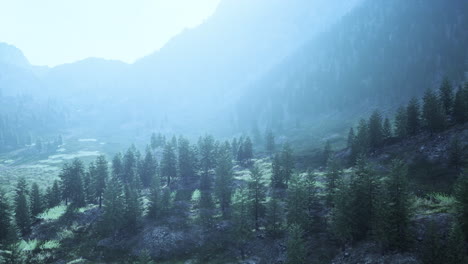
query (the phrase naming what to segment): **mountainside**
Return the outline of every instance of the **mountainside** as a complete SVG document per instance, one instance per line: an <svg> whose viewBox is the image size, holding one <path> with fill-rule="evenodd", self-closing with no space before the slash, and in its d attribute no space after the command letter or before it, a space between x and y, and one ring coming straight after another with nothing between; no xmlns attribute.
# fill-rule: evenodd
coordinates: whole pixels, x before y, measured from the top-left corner
<svg viewBox="0 0 468 264"><path fill-rule="evenodd" d="M413 96L421 95L426 89L437 87L445 76L458 84L467 78L468 66L468 36L466 32L468 21L468 2L460 0L448 1L439 0L391 1L377 0L364 2L327 31L315 37L257 82L253 84L238 105L239 119L252 118L251 112L257 113L256 117L261 124L274 127L291 126L301 120L313 120L324 114L330 119L330 113L345 115L347 119L374 108L393 109Z"/></svg>

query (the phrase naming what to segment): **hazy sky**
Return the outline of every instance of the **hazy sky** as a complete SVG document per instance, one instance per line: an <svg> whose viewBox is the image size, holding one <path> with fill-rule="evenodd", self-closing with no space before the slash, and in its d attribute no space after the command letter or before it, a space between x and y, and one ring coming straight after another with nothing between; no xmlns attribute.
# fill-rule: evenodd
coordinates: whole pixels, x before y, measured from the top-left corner
<svg viewBox="0 0 468 264"><path fill-rule="evenodd" d="M186 28L197 26L214 12L220 0L0 0L0 42L6 42L21 49L30 62L35 65L47 65L52 66L91 57L96 57L121 60L127 62L131 62L160 48L172 37Z"/></svg>

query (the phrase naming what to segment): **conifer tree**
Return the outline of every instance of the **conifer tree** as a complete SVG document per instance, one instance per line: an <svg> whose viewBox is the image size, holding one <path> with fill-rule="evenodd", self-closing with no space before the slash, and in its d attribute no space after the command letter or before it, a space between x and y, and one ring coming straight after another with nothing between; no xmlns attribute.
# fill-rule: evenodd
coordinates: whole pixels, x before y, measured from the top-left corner
<svg viewBox="0 0 468 264"><path fill-rule="evenodd" d="M130 185L125 185L124 188L124 225L131 230L135 230L139 225L139 219L141 218L142 210L141 206L141 202L138 191Z"/></svg>
<svg viewBox="0 0 468 264"><path fill-rule="evenodd" d="M464 170L459 176L456 183L454 188L455 188L456 208L458 221L465 236L465 239L468 238L468 171Z"/></svg>
<svg viewBox="0 0 468 264"><path fill-rule="evenodd" d="M188 140L180 136L178 147L178 167L180 176L183 184L187 185L194 179L195 175L195 165L194 154Z"/></svg>
<svg viewBox="0 0 468 264"><path fill-rule="evenodd" d="M266 135L265 143L266 142L265 148L266 150L270 155L274 153L275 149L275 138L273 132L271 130L267 130Z"/></svg>
<svg viewBox="0 0 468 264"><path fill-rule="evenodd" d="M125 184L134 183L136 177L137 159L135 155L135 147L132 145L127 151L124 156L123 159L122 183Z"/></svg>
<svg viewBox="0 0 468 264"><path fill-rule="evenodd" d="M75 208L85 206L85 198L82 179L84 174L84 166L81 160L75 158L71 164L65 164L60 175L62 188L62 193L66 203L70 200Z"/></svg>
<svg viewBox="0 0 468 264"><path fill-rule="evenodd" d="M383 135L383 140L387 140L391 138L392 138L393 134L391 122L390 122L389 118L385 118L384 120L382 133Z"/></svg>
<svg viewBox="0 0 468 264"><path fill-rule="evenodd" d="M251 214L253 217L253 223L256 230L260 229L259 228L259 224L260 218L264 216L265 208L266 192L262 182L262 174L260 170L256 165L250 170L250 178L248 184L248 194L251 204Z"/></svg>
<svg viewBox="0 0 468 264"><path fill-rule="evenodd" d="M160 179L155 174L153 177L152 184L150 190L149 202L148 209L148 217L154 220L159 220L161 216L161 194Z"/></svg>
<svg viewBox="0 0 468 264"><path fill-rule="evenodd" d="M373 231L375 221L377 214L377 199L380 192L379 180L365 159L361 157L357 161L355 171L351 183L352 200L350 205L352 209L354 221L352 228L353 232L353 239L360 240L364 238Z"/></svg>
<svg viewBox="0 0 468 264"><path fill-rule="evenodd" d="M287 212L286 213L287 221L288 225L296 224L302 227L307 227L307 202L306 191L304 187L304 183L301 179L300 174L294 174L288 186L287 198L286 203L286 208Z"/></svg>
<svg viewBox="0 0 468 264"><path fill-rule="evenodd" d="M350 158L351 163L355 163L356 159L360 156L363 155L367 155L369 150L369 128L367 123L365 119L361 119L358 126L357 133L356 137L355 138L354 143L351 149L351 153Z"/></svg>
<svg viewBox="0 0 468 264"><path fill-rule="evenodd" d="M447 258L445 264L464 264L468 263L467 250L466 252L465 241L464 236L460 226L456 220L452 225L448 238L447 245L447 255L446 253Z"/></svg>
<svg viewBox="0 0 468 264"><path fill-rule="evenodd" d="M427 90L423 98L423 109L422 114L425 125L431 133L437 132L442 130L445 126L445 120L444 109L436 94L431 90Z"/></svg>
<svg viewBox="0 0 468 264"><path fill-rule="evenodd" d="M232 151L232 156L237 159L238 149L239 151L239 146L237 138L233 138L231 145Z"/></svg>
<svg viewBox="0 0 468 264"><path fill-rule="evenodd" d="M416 135L419 131L421 126L420 121L420 108L419 103L417 99L413 97L409 102L406 111L406 115L407 119L406 124L406 130L407 134L411 136Z"/></svg>
<svg viewBox="0 0 468 264"><path fill-rule="evenodd" d="M120 152L116 154L115 154L112 160L112 174L113 178L119 179L122 180L123 178L123 171L122 156Z"/></svg>
<svg viewBox="0 0 468 264"><path fill-rule="evenodd" d="M460 87L457 91L455 97L453 109L453 115L457 123L462 124L467 121L468 117L468 115L467 108L468 110L467 97L468 97L465 90L464 89Z"/></svg>
<svg viewBox="0 0 468 264"><path fill-rule="evenodd" d="M105 157L105 156L101 155L97 157L96 161L95 176L93 180L93 184L96 198L101 209L102 205L103 194L106 187L107 179L109 174L108 169L108 163Z"/></svg>
<svg viewBox="0 0 468 264"><path fill-rule="evenodd" d="M33 217L35 217L43 211L43 203L41 194L38 186L37 183L33 183L31 188L30 203L31 210L30 210L32 218Z"/></svg>
<svg viewBox="0 0 468 264"><path fill-rule="evenodd" d="M334 207L332 208L331 221L331 229L333 233L342 244L344 244L352 239L353 229L354 213L352 207L351 208L352 202L352 196L351 189L348 183L340 179L337 183L337 188L334 195L333 200Z"/></svg>
<svg viewBox="0 0 468 264"><path fill-rule="evenodd" d="M369 144L370 148L374 150L380 147L382 143L383 139L382 117L379 111L375 110L372 114L369 119L368 126L368 130Z"/></svg>
<svg viewBox="0 0 468 264"><path fill-rule="evenodd" d="M249 165L251 160L253 157L253 148L252 143L250 137L246 137L242 145L242 157L241 161L248 165Z"/></svg>
<svg viewBox="0 0 468 264"><path fill-rule="evenodd" d="M387 185L386 183L387 195L385 206L380 207L380 210L384 209L383 219L385 227L384 235L386 236L386 241L390 249L404 250L408 247L409 237L409 225L411 205L410 204L410 199L408 190L407 171L407 167L401 160L397 160L392 163L392 168Z"/></svg>
<svg viewBox="0 0 468 264"><path fill-rule="evenodd" d="M251 220L249 206L249 201L248 192L245 188L241 187L235 191L233 198L233 238L236 244L240 250L242 258L245 254L245 246L252 233L251 228Z"/></svg>
<svg viewBox="0 0 468 264"><path fill-rule="evenodd" d="M52 186L49 190L46 195L47 199L47 207L50 208L54 207L59 205L61 201L61 193L59 185L59 181L55 180Z"/></svg>
<svg viewBox="0 0 468 264"><path fill-rule="evenodd" d="M322 220L320 216L320 212L322 208L319 197L319 191L317 186L317 182L316 175L310 171L308 171L305 178L304 185L306 198L307 216L307 225L306 230L310 230L314 232L318 232L323 226L322 224Z"/></svg>
<svg viewBox="0 0 468 264"><path fill-rule="evenodd" d="M407 113L403 107L399 107L396 113L395 118L395 136L400 139L406 138L408 134L407 128L408 130L408 123L407 125L408 120Z"/></svg>
<svg viewBox="0 0 468 264"><path fill-rule="evenodd" d="M215 193L219 201L222 214L224 218L228 218L228 211L231 204L232 188L232 183L233 179L232 174L232 162L231 149L228 141L223 144L218 155L218 159L216 171L215 188Z"/></svg>
<svg viewBox="0 0 468 264"><path fill-rule="evenodd" d="M286 184L285 183L284 176L282 171L281 164L280 156L279 154L275 154L275 155L272 162L272 167L271 186L274 188L284 188Z"/></svg>
<svg viewBox="0 0 468 264"><path fill-rule="evenodd" d="M268 201L267 203L266 210L266 231L269 236L273 238L276 238L280 236L282 231L283 223L283 211L284 211L278 199L274 194Z"/></svg>
<svg viewBox="0 0 468 264"><path fill-rule="evenodd" d="M352 127L351 127L348 134L347 141L347 146L348 148L352 148L354 144L355 138L356 137L354 132L354 128Z"/></svg>
<svg viewBox="0 0 468 264"><path fill-rule="evenodd" d="M139 167L139 174L141 182L144 188L147 188L151 186L151 181L154 177L157 171L157 163L155 157L154 157L150 147L148 146L146 149L145 156Z"/></svg>
<svg viewBox="0 0 468 264"><path fill-rule="evenodd" d="M1 188L0 191L0 245L4 245L8 243L9 237L11 233L13 228L14 228L12 224L12 217L10 205L5 193Z"/></svg>
<svg viewBox="0 0 468 264"><path fill-rule="evenodd" d="M303 230L300 225L294 224L289 227L288 233L287 248L287 255L286 264L301 264L306 263L307 252L305 246L304 247L305 242L303 239Z"/></svg>
<svg viewBox="0 0 468 264"><path fill-rule="evenodd" d="M206 229L211 229L213 224L214 206L213 198L212 197L211 190L200 190L199 211L199 219L202 226Z"/></svg>
<svg viewBox="0 0 468 264"><path fill-rule="evenodd" d="M207 173L216 166L216 162L215 141L213 137L209 135L200 138L198 143L199 147L199 152L200 158L199 160L202 173Z"/></svg>
<svg viewBox="0 0 468 264"><path fill-rule="evenodd" d="M103 212L99 226L99 230L103 235L107 235L113 232L115 232L121 229L123 225L124 221L125 211L124 212L125 205L124 198L122 194L122 187L119 179L113 177L107 184L104 190L103 197Z"/></svg>
<svg viewBox="0 0 468 264"><path fill-rule="evenodd" d="M22 176L18 181L15 191L15 221L17 225L22 236L26 236L30 232L31 224L31 219L30 208L28 202L28 193L26 181Z"/></svg>
<svg viewBox="0 0 468 264"><path fill-rule="evenodd" d="M95 197L94 193L95 191L91 181L95 178L96 170L96 168L93 161L88 166L88 171L83 174L83 179L82 177L84 195L86 203L87 203L91 204L95 202Z"/></svg>
<svg viewBox="0 0 468 264"><path fill-rule="evenodd" d="M294 166L293 151L289 143L285 143L283 146L283 149L281 153L281 160L280 158L281 166L281 170L282 178L285 184L287 185L292 174L294 169Z"/></svg>
<svg viewBox="0 0 468 264"><path fill-rule="evenodd" d="M160 166L161 166L161 174L162 178L166 179L166 183L169 187L171 180L177 176L176 157L173 146L172 144L166 144L164 147L163 154Z"/></svg>
<svg viewBox="0 0 468 264"><path fill-rule="evenodd" d="M453 102L453 89L451 84L448 78L444 78L444 79L439 89L439 96L445 115L450 115L452 110Z"/></svg>

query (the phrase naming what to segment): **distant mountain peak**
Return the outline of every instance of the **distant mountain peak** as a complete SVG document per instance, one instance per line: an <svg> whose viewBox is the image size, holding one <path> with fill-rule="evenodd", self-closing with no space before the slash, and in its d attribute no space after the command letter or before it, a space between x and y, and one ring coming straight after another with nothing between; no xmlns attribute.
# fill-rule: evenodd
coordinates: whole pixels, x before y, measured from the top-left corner
<svg viewBox="0 0 468 264"><path fill-rule="evenodd" d="M0 42L0 63L3 64L7 64L12 65L23 68L28 68L30 67L30 63L24 55L21 50L14 46L9 44Z"/></svg>

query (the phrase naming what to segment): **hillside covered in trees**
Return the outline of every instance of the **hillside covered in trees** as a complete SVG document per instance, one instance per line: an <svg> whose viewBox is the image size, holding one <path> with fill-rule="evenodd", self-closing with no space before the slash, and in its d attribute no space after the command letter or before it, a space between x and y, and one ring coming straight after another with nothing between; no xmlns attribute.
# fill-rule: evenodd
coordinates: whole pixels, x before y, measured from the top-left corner
<svg viewBox="0 0 468 264"><path fill-rule="evenodd" d="M362 263L391 264L468 264L468 2L461 0L338 0L248 1L221 0L215 12L198 26L178 33L159 50L132 63L96 58L50 67L32 65L19 49L12 45L0 44L0 263L54 263L58 264L89 263L224 263L349 264Z"/></svg>

